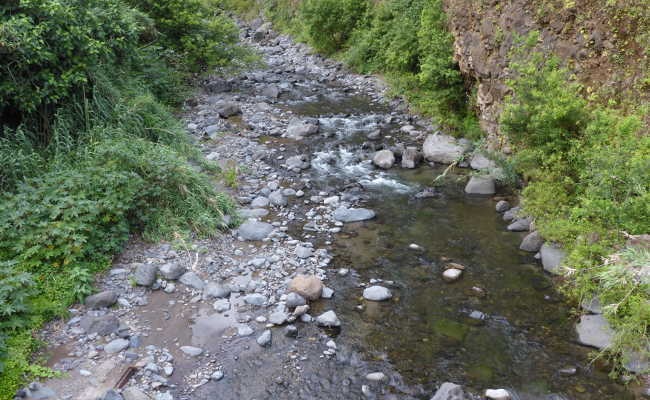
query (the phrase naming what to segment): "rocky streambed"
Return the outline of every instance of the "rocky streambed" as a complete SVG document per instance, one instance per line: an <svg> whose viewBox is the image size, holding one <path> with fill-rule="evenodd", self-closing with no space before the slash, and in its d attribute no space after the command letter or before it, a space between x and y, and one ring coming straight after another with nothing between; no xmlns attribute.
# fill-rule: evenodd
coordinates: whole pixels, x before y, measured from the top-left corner
<svg viewBox="0 0 650 400"><path fill-rule="evenodd" d="M18 398L131 400L210 399L510 399L633 399L634 395L612 381L588 357L588 346L602 346L602 328L577 335L570 310L553 288L550 273L558 270L563 254L536 234L531 220L518 214L512 198L498 197L493 177L502 172L481 154L474 154L441 186L433 187L432 180L470 148L472 144L437 134L431 122L409 114L403 102L386 100L384 85L374 77L351 74L340 64L311 53L308 48L257 24L244 30L244 37L261 51L267 66L231 79L211 79L190 103L185 116L188 130L208 158L240 177L236 187L228 189L241 205L242 226L214 239L151 244L134 240L99 282L101 292L71 311L72 319L54 322L41 332L49 365L65 374L20 391ZM598 308L588 307L593 312L582 320L599 320ZM470 170L484 170L482 175L471 175Z"/></svg>

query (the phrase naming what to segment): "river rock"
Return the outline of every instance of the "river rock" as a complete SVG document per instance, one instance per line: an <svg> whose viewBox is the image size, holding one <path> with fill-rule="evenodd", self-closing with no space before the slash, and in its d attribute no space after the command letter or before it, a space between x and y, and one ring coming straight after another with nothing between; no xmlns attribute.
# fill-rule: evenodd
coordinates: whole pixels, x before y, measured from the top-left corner
<svg viewBox="0 0 650 400"><path fill-rule="evenodd" d="M519 218L512 222L507 228L508 231L516 232L529 231L532 222L532 218L531 217L528 217L524 218Z"/></svg>
<svg viewBox="0 0 650 400"><path fill-rule="evenodd" d="M258 345L263 347L272 345L271 344L272 339L272 335L271 330L267 329L258 337L256 341Z"/></svg>
<svg viewBox="0 0 650 400"><path fill-rule="evenodd" d="M218 78L212 78L209 82L204 85L205 88L208 93L215 94L230 92L232 89L232 82L226 79Z"/></svg>
<svg viewBox="0 0 650 400"><path fill-rule="evenodd" d="M382 150L377 152L376 152L372 160L374 165L380 168L385 169L390 169L394 165L395 161L395 156L391 150Z"/></svg>
<svg viewBox="0 0 650 400"><path fill-rule="evenodd" d="M416 147L409 146L405 148L402 154L401 165L402 168L413 169L417 167L421 160L422 156Z"/></svg>
<svg viewBox="0 0 650 400"><path fill-rule="evenodd" d="M124 397L119 393L112 389L109 389L103 396L100 400L124 400Z"/></svg>
<svg viewBox="0 0 650 400"><path fill-rule="evenodd" d="M58 398L56 392L52 389L43 385L38 382L32 382L24 392L27 400L42 400L49 399L54 400Z"/></svg>
<svg viewBox="0 0 650 400"><path fill-rule="evenodd" d="M431 399L432 400L466 400L465 394L461 386L450 382L445 382L439 388Z"/></svg>
<svg viewBox="0 0 650 400"><path fill-rule="evenodd" d="M280 89L275 85L270 85L265 87L262 91L262 96L270 98L274 100L278 98L280 94Z"/></svg>
<svg viewBox="0 0 650 400"><path fill-rule="evenodd" d="M318 120L312 119L304 119L293 118L289 122L286 133L286 136L293 139L300 140L307 136L309 136L318 133L319 129Z"/></svg>
<svg viewBox="0 0 650 400"><path fill-rule="evenodd" d="M204 290L204 296L206 299L215 298L226 298L230 296L231 290L229 286L214 282L209 282L206 286Z"/></svg>
<svg viewBox="0 0 650 400"><path fill-rule="evenodd" d="M148 396L143 392L135 386L132 386L127 388L122 391L122 395L124 398L124 400L151 400L149 396Z"/></svg>
<svg viewBox="0 0 650 400"><path fill-rule="evenodd" d="M257 306L261 306L265 304L267 300L267 297L261 294L257 293L251 293L253 294L249 294L244 297L244 303Z"/></svg>
<svg viewBox="0 0 650 400"><path fill-rule="evenodd" d="M623 350L622 359L623 363L623 367L630 372L637 374L645 373L650 370L650 360L647 354L650 354L650 344L646 349L645 353L628 348Z"/></svg>
<svg viewBox="0 0 650 400"><path fill-rule="evenodd" d="M393 295L389 289L382 286L375 285L367 288L363 291L363 295L364 299L372 301L382 301L390 299Z"/></svg>
<svg viewBox="0 0 650 400"><path fill-rule="evenodd" d="M288 337L294 338L298 336L298 330L296 326L294 325L289 325L285 327L284 332L284 334L287 338Z"/></svg>
<svg viewBox="0 0 650 400"><path fill-rule="evenodd" d="M179 281L184 284L197 290L203 290L205 286L204 282L196 273L192 271L188 271L180 277Z"/></svg>
<svg viewBox="0 0 650 400"><path fill-rule="evenodd" d="M334 219L341 222L357 222L371 219L376 216L375 212L371 210L363 208L353 208L339 207L333 214Z"/></svg>
<svg viewBox="0 0 650 400"><path fill-rule="evenodd" d="M245 240L254 241L259 241L265 239L273 230L273 226L267 223L249 220L248 220L239 227L237 234Z"/></svg>
<svg viewBox="0 0 650 400"><path fill-rule="evenodd" d="M301 246L297 246L295 252L295 253L297 257L302 259L306 259L312 256L313 252L312 248Z"/></svg>
<svg viewBox="0 0 650 400"><path fill-rule="evenodd" d="M162 265L159 269L160 274L166 279L171 280L176 280L180 278L186 271L185 267L178 263L169 263Z"/></svg>
<svg viewBox="0 0 650 400"><path fill-rule="evenodd" d="M329 310L323 313L317 317L315 321L317 325L324 327L341 327L341 322L338 318L334 311Z"/></svg>
<svg viewBox="0 0 650 400"><path fill-rule="evenodd" d="M287 296L285 303L287 307L292 308L293 308L307 304L306 299L302 296L299 294L294 292L290 292Z"/></svg>
<svg viewBox="0 0 650 400"><path fill-rule="evenodd" d="M287 158L285 164L286 168L292 170L302 170L310 168L310 164L306 155L298 155Z"/></svg>
<svg viewBox="0 0 650 400"><path fill-rule="evenodd" d="M465 193L469 194L478 195L492 195L496 192L495 185L495 181L493 177L489 176L472 176L467 184L465 188Z"/></svg>
<svg viewBox="0 0 650 400"><path fill-rule="evenodd" d="M180 349L183 353L191 357L196 357L200 356L203 352L203 349L197 347L191 346L181 346Z"/></svg>
<svg viewBox="0 0 650 400"><path fill-rule="evenodd" d="M382 372L372 372L374 373L369 373L366 375L366 379L373 382L379 382L383 381L387 379L386 375Z"/></svg>
<svg viewBox="0 0 650 400"><path fill-rule="evenodd" d="M490 400L508 400L512 399L510 394L507 390L503 389L489 389L485 391L485 397Z"/></svg>
<svg viewBox="0 0 650 400"><path fill-rule="evenodd" d="M238 210L238 214L243 218L247 219L248 218L260 218L265 216L269 214L269 211L263 208L254 208L250 209L240 209Z"/></svg>
<svg viewBox="0 0 650 400"><path fill-rule="evenodd" d="M282 207L287 206L288 202L287 198L283 195L282 190L276 190L269 195L269 199L272 204L276 206Z"/></svg>
<svg viewBox="0 0 650 400"><path fill-rule="evenodd" d="M130 344L129 340L119 338L121 339L116 339L110 342L104 346L104 350L105 352L110 354L119 353L119 352L128 348Z"/></svg>
<svg viewBox="0 0 650 400"><path fill-rule="evenodd" d="M590 313L595 314L602 314L603 310L599 298L594 296L590 298L586 298L582 300L581 305L582 308Z"/></svg>
<svg viewBox="0 0 650 400"><path fill-rule="evenodd" d="M503 216L503 220L507 222L511 221L517 218L518 214L521 209L520 207L514 207L504 212Z"/></svg>
<svg viewBox="0 0 650 400"><path fill-rule="evenodd" d="M566 252L560 248L549 243L545 243L541 248L540 251L543 268L548 272L553 274L560 275L562 272L561 268L561 264L566 256Z"/></svg>
<svg viewBox="0 0 650 400"><path fill-rule="evenodd" d="M612 344L614 333L611 328L609 322L601 315L582 315L576 329L578 336L578 342L584 345L602 349L608 347Z"/></svg>
<svg viewBox="0 0 650 400"><path fill-rule="evenodd" d="M321 297L323 286L321 279L314 275L309 275L299 274L289 282L288 291L297 293L307 299L312 300L316 300Z"/></svg>
<svg viewBox="0 0 650 400"><path fill-rule="evenodd" d="M426 160L446 164L450 164L459 159L466 151L467 147L461 144L454 138L450 136L441 134L430 134L427 137L423 145L423 155Z"/></svg>
<svg viewBox="0 0 650 400"><path fill-rule="evenodd" d="M119 327L119 319L115 315L111 314L107 314L102 316L87 316L80 321L80 326L86 334L96 333L102 336L106 336L112 333L116 332Z"/></svg>
<svg viewBox="0 0 650 400"><path fill-rule="evenodd" d="M285 323L289 317L289 316L286 312L282 311L275 311L269 315L269 322L275 325L281 325Z"/></svg>
<svg viewBox="0 0 650 400"><path fill-rule="evenodd" d="M491 170L497 167L495 161L491 160L481 153L477 153L472 156L470 163L470 168L477 170Z"/></svg>
<svg viewBox="0 0 650 400"><path fill-rule="evenodd" d="M536 253L540 250L544 242L544 239L538 231L534 231L526 235L523 240L519 248L523 251Z"/></svg>
<svg viewBox="0 0 650 400"><path fill-rule="evenodd" d="M158 266L151 264L138 264L135 271L134 276L135 283L138 285L147 287L152 286L156 279L156 275L158 270Z"/></svg>
<svg viewBox="0 0 650 400"><path fill-rule="evenodd" d="M505 200L501 200L499 201L498 201L495 207L496 211L499 213L503 213L507 211L511 208L511 206L509 202Z"/></svg>
<svg viewBox="0 0 650 400"><path fill-rule="evenodd" d="M86 306L91 309L107 308L113 305L117 302L118 296L114 291L108 290L96 294L91 296L86 297L85 302Z"/></svg>
<svg viewBox="0 0 650 400"><path fill-rule="evenodd" d="M238 104L231 102L224 102L215 105L215 111L223 118L228 118L242 113L240 106Z"/></svg>
<svg viewBox="0 0 650 400"><path fill-rule="evenodd" d="M453 282L459 280L463 272L461 269L453 268L449 268L444 271L442 275L443 279L447 282Z"/></svg>
<svg viewBox="0 0 650 400"><path fill-rule="evenodd" d="M250 206L254 208L262 208L267 207L270 203L270 202L269 198L262 196L257 196L250 204Z"/></svg>

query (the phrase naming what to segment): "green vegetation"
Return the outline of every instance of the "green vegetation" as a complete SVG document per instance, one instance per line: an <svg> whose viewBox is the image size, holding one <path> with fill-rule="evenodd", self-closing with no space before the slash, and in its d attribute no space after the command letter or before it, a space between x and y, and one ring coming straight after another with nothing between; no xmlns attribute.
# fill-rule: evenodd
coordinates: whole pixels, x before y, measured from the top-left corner
<svg viewBox="0 0 650 400"><path fill-rule="evenodd" d="M131 234L140 234L147 240L170 239L184 234L215 235L225 224L224 216L234 213L233 202L217 191L208 173L219 173L219 169L201 158L172 112L188 90L190 72L241 66L251 54L237 44L237 33L232 22L198 1L46 0L23 0L0 7L0 52L4 57L0 69L0 200L3 206L0 212L0 399L10 399L24 380L52 373L48 369L32 364L31 353L39 346L33 332L49 319L66 315L68 306L91 293L95 274L107 266ZM201 166L203 172L190 164L190 160Z"/></svg>
<svg viewBox="0 0 650 400"><path fill-rule="evenodd" d="M581 96L581 85L571 80L569 71L560 65L559 59L533 50L539 36L532 34L515 50L511 67L517 74L510 84L515 93L508 101L501 118L501 127L515 146L516 154L513 160L516 167L529 181L523 190L525 211L535 217L537 227L544 237L564 244L569 254L567 264L574 279L567 284L568 293L579 299L599 295L604 304L616 305L605 308L618 333L613 354L629 347L643 349L648 343L647 333L650 322L650 282L637 279L618 263L603 263L603 259L615 251L614 246L622 244L626 234L642 234L650 232L650 136L643 134L642 116L648 109L640 109L637 114L624 115L619 111L590 103ZM619 259L626 263L641 266L642 254L628 248Z"/></svg>

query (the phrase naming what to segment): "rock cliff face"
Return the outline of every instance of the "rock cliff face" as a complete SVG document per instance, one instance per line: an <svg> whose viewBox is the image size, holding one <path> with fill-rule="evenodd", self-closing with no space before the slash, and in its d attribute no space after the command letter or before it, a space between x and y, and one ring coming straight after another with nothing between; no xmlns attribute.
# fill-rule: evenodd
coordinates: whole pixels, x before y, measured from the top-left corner
<svg viewBox="0 0 650 400"><path fill-rule="evenodd" d="M482 128L488 133L493 147L504 148L504 142L498 135L498 118L509 90L506 82L509 76L509 55L516 35L522 36L537 30L540 34L539 50L558 55L585 87L586 93L597 93L603 101L613 98L624 107L650 100L648 94L650 87L648 44L650 37L647 31L650 12L644 0L617 1L571 0L558 1L546 0L443 0L448 19L449 27L455 39L455 57L464 75L476 85L476 101Z"/></svg>

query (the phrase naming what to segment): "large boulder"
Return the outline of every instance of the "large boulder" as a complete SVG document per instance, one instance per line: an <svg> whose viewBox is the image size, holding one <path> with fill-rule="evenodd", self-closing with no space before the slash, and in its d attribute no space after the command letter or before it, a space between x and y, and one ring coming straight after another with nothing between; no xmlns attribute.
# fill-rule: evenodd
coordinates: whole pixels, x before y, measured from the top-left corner
<svg viewBox="0 0 650 400"><path fill-rule="evenodd" d="M368 209L362 208L351 208L341 207L334 211L333 216L335 220L342 222L355 222L367 220L374 218L376 215L374 211Z"/></svg>
<svg viewBox="0 0 650 400"><path fill-rule="evenodd" d="M394 165L395 161L395 156L391 150L381 150L376 152L372 160L374 165L380 168L385 169L390 169Z"/></svg>
<svg viewBox="0 0 650 400"><path fill-rule="evenodd" d="M578 335L578 342L584 345L601 349L611 346L614 337L614 333L608 321L604 317L603 315L597 314L595 315L582 315L579 322L576 326L576 331Z"/></svg>
<svg viewBox="0 0 650 400"><path fill-rule="evenodd" d="M159 269L160 274L166 279L171 280L176 280L180 278L186 271L185 267L178 263L169 263L162 265Z"/></svg>
<svg viewBox="0 0 650 400"><path fill-rule="evenodd" d="M119 329L119 319L115 315L111 314L107 314L100 316L88 316L84 318L80 321L80 326L86 334L96 333L102 336L106 336L111 334L115 332Z"/></svg>
<svg viewBox="0 0 650 400"><path fill-rule="evenodd" d="M222 102L224 103L219 103L215 105L215 111L223 118L228 118L242 113L241 107L237 104L232 102Z"/></svg>
<svg viewBox="0 0 650 400"><path fill-rule="evenodd" d="M426 139L423 145L423 155L426 160L446 164L450 164L457 160L468 150L468 146L452 137L447 135L439 134L431 134Z"/></svg>
<svg viewBox="0 0 650 400"><path fill-rule="evenodd" d="M412 169L417 167L421 160L422 155L416 147L409 147L411 146L405 148L402 154L401 164L402 168Z"/></svg>
<svg viewBox="0 0 650 400"><path fill-rule="evenodd" d="M562 275L561 264L566 256L566 252L560 248L556 246L551 244L546 243L540 248L541 259L544 270L552 274L558 275Z"/></svg>
<svg viewBox="0 0 650 400"><path fill-rule="evenodd" d="M274 229L272 225L267 223L257 221L253 221L249 220L240 226L237 232L238 236L242 237L245 240L255 241L259 241L265 239Z"/></svg>
<svg viewBox="0 0 650 400"><path fill-rule="evenodd" d="M496 192L495 185L495 181L493 177L489 176L472 176L467 184L464 191L468 194L477 195L492 195Z"/></svg>
<svg viewBox="0 0 650 400"><path fill-rule="evenodd" d="M432 400L466 400L465 394L461 386L450 382L445 382L439 388L431 399Z"/></svg>
<svg viewBox="0 0 650 400"><path fill-rule="evenodd" d="M532 222L532 218L530 217L527 217L523 218L519 218L515 219L512 223L508 225L507 229L508 231L517 232L529 231Z"/></svg>
<svg viewBox="0 0 650 400"><path fill-rule="evenodd" d="M309 275L299 274L289 282L288 291L296 293L307 299L312 300L316 300L320 298L322 293L323 287L321 280L317 276L313 275Z"/></svg>
<svg viewBox="0 0 650 400"><path fill-rule="evenodd" d="M287 128L286 136L293 139L300 140L307 136L309 136L318 133L319 129L318 120L312 119L302 119L294 118L288 122L290 123Z"/></svg>
<svg viewBox="0 0 650 400"><path fill-rule="evenodd" d="M134 274L134 280L137 285L144 286L152 286L155 281L158 270L158 266L151 264L137 264Z"/></svg>
<svg viewBox="0 0 650 400"><path fill-rule="evenodd" d="M538 231L534 231L526 235L522 241L519 249L523 251L536 253L540 250L544 242L544 239Z"/></svg>
<svg viewBox="0 0 650 400"><path fill-rule="evenodd" d="M93 309L106 308L111 306L116 303L118 296L114 291L107 290L109 291L104 291L91 296L89 296L85 299L85 303L88 308Z"/></svg>

